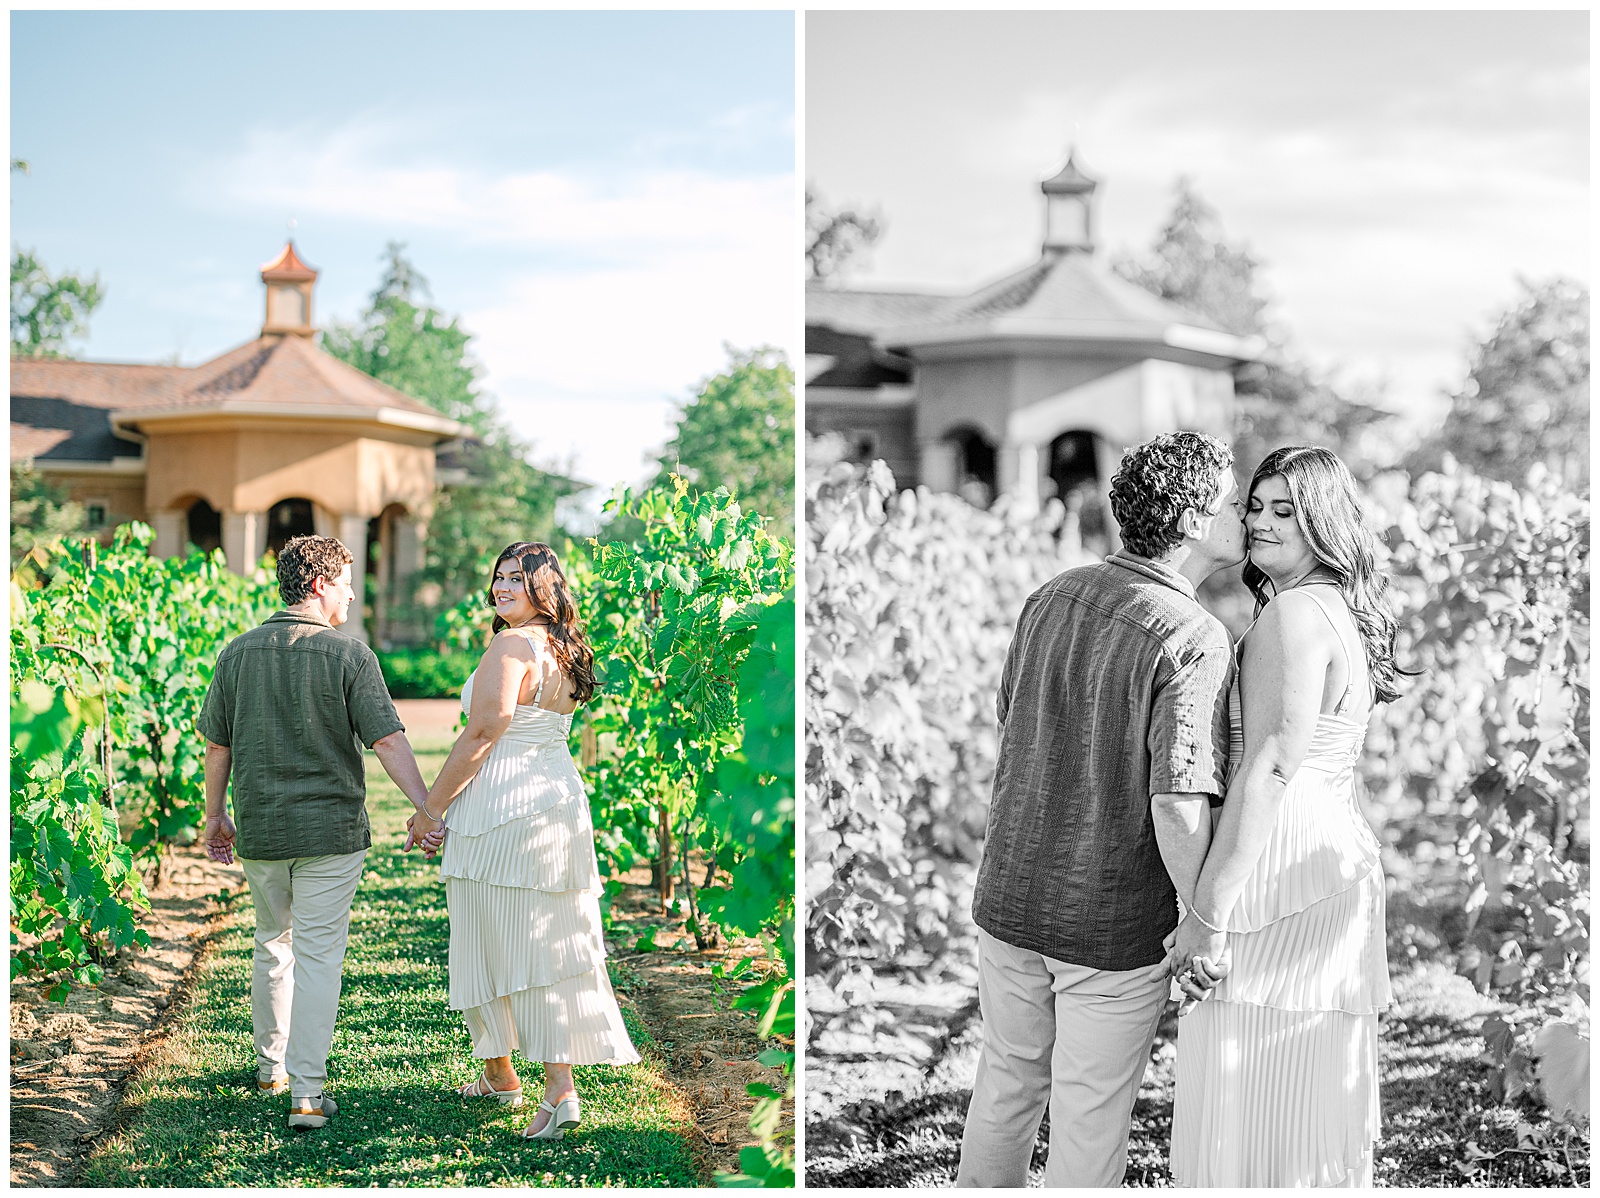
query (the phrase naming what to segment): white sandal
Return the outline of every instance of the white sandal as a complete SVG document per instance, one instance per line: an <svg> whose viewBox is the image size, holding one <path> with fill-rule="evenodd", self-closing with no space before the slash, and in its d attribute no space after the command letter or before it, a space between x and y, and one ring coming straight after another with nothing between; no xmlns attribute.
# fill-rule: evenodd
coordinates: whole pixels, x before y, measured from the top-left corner
<svg viewBox="0 0 1600 1198"><path fill-rule="evenodd" d="M523 1091L520 1085L513 1090L504 1091L495 1089L484 1071L472 1082L457 1088L457 1093L464 1097L493 1097L503 1105L518 1107L523 1104Z"/></svg>
<svg viewBox="0 0 1600 1198"><path fill-rule="evenodd" d="M553 1104L548 1101L542 1101L536 1111L547 1111L551 1115L538 1131L534 1131L531 1124L522 1132L523 1138L559 1140L567 1130L579 1126L581 1119L579 1100L574 1093Z"/></svg>

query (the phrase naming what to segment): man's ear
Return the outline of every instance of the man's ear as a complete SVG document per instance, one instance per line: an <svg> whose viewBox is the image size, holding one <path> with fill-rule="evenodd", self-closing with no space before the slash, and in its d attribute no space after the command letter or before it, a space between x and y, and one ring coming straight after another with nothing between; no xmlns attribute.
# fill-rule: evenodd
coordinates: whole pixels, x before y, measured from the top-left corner
<svg viewBox="0 0 1600 1198"><path fill-rule="evenodd" d="M1199 539L1203 534L1202 524L1203 516L1195 509L1191 508L1185 510L1180 517L1179 528L1186 538L1192 538Z"/></svg>

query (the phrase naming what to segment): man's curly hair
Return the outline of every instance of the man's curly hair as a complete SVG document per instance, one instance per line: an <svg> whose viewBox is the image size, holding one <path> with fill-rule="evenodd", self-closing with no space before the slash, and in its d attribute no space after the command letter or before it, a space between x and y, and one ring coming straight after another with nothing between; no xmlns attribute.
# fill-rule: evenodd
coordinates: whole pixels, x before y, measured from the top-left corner
<svg viewBox="0 0 1600 1198"><path fill-rule="evenodd" d="M332 537L308 535L291 538L277 556L277 572L280 594L285 605L292 606L312 597L315 578L321 577L331 583L336 579L344 566L354 562L352 554L344 544Z"/></svg>
<svg viewBox="0 0 1600 1198"><path fill-rule="evenodd" d="M1184 512L1191 509L1208 514L1220 497L1219 472L1233 465L1233 453L1223 441L1207 434L1183 431L1159 435L1125 453L1110 484L1110 503L1125 547L1146 558L1161 559L1184 540L1179 523Z"/></svg>

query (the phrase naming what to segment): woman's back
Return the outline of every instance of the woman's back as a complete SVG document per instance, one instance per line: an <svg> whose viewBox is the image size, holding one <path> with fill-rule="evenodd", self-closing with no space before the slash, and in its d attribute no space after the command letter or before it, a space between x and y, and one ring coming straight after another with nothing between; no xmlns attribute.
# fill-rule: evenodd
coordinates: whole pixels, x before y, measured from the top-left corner
<svg viewBox="0 0 1600 1198"><path fill-rule="evenodd" d="M1305 753L1285 786L1264 846L1225 921L1233 967L1207 1000L1180 1024L1172 1155L1173 1176L1179 1185L1224 1187L1370 1184L1373 1144L1379 1131L1376 1013L1391 1002L1385 952L1384 888L1379 844L1356 801L1354 769L1365 735L1373 691L1353 619L1324 586L1297 588L1319 607L1344 652L1334 651ZM1264 677L1259 660L1248 685L1289 685L1291 662L1280 678ZM1236 678L1231 705L1239 754L1239 684Z"/></svg>
<svg viewBox="0 0 1600 1198"><path fill-rule="evenodd" d="M541 625L531 625L504 630L526 641L532 656L529 671L521 683L517 701L519 707L536 707L564 715L571 715L579 705L574 697L571 679L564 674L549 643L548 631Z"/></svg>

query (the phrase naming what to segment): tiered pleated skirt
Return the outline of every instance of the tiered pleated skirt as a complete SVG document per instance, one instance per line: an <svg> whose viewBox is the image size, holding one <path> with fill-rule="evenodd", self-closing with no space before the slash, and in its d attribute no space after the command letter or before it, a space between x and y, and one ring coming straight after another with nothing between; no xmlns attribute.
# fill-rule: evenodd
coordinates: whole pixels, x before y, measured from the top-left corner
<svg viewBox="0 0 1600 1198"><path fill-rule="evenodd" d="M627 1034L608 976L599 901L602 891L593 844L593 828L583 787L565 743L571 717L537 708L519 707L510 728L495 744L482 769L446 814L447 834L441 868L450 913L449 1006L461 1011L473 1040L473 1056L486 1060L519 1051L527 1060L578 1065L635 1063L640 1059Z"/></svg>
<svg viewBox="0 0 1600 1198"><path fill-rule="evenodd" d="M1378 1012L1391 1001L1385 949L1384 886L1377 842L1356 804L1351 766L1365 726L1324 715L1306 762L1289 783L1267 846L1227 922L1233 969L1211 996L1180 1021L1171 1154L1172 1175L1178 1185L1209 1187L1353 1187L1371 1184L1372 1151L1380 1130L1378 1079Z"/></svg>

